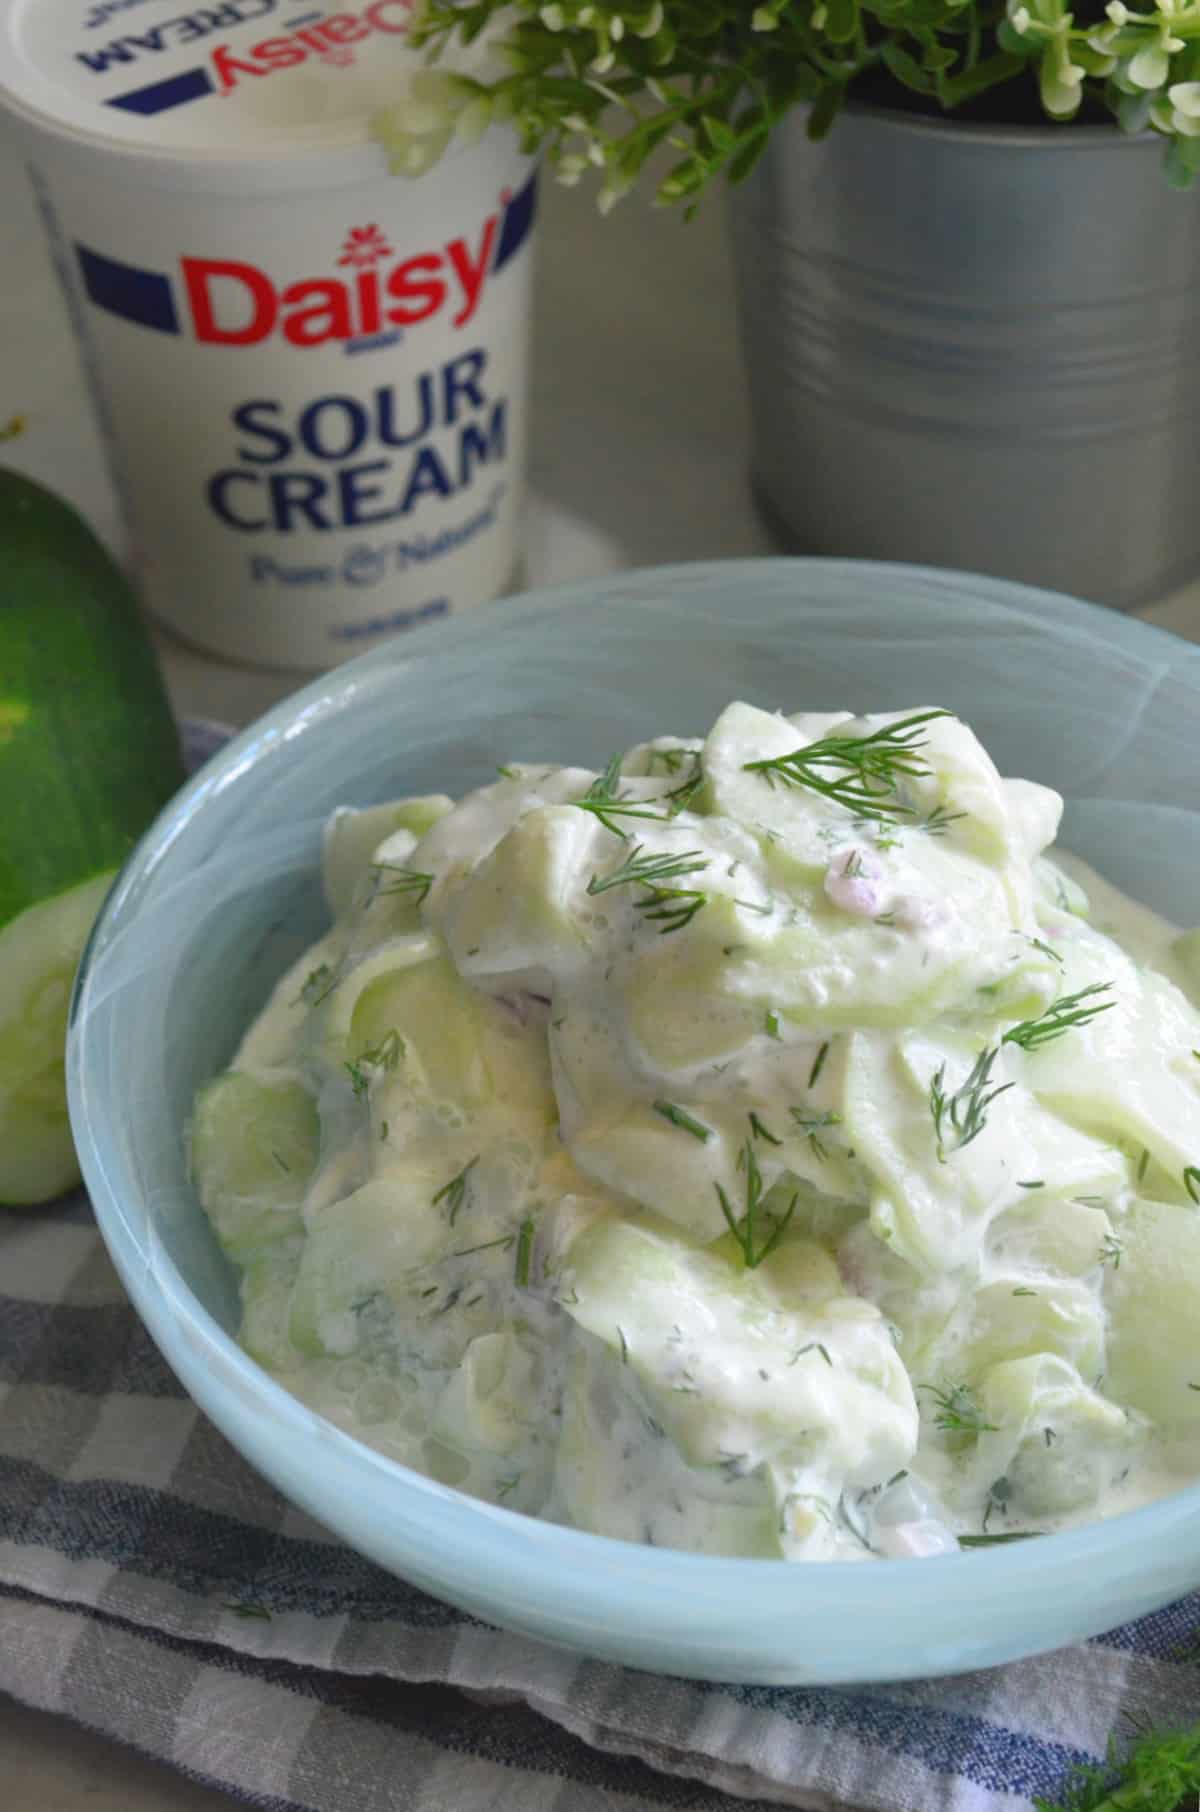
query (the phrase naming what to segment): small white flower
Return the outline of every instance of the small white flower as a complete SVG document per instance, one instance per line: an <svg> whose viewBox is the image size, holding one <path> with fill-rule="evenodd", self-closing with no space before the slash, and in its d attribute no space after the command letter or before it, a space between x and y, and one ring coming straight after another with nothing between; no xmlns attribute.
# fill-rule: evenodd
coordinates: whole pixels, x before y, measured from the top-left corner
<svg viewBox="0 0 1200 1812"><path fill-rule="evenodd" d="M468 102L458 116L455 123L455 131L460 140L468 144L476 143L484 135L491 123L492 109L489 96L481 95Z"/></svg>
<svg viewBox="0 0 1200 1812"><path fill-rule="evenodd" d="M1024 35L1029 29L1032 22L1031 15L1027 7L1021 6L1012 14L1010 23L1015 31L1020 35Z"/></svg>
<svg viewBox="0 0 1200 1812"><path fill-rule="evenodd" d="M540 17L546 28L553 32L559 32L563 30L565 25L565 15L561 5L555 3L546 5L541 8Z"/></svg>
<svg viewBox="0 0 1200 1812"><path fill-rule="evenodd" d="M778 28L778 20L772 11L767 6L758 6L753 13L751 21L752 30L759 32L769 32Z"/></svg>
<svg viewBox="0 0 1200 1812"><path fill-rule="evenodd" d="M613 15L609 22L609 32L613 42L620 42L625 34L625 23L622 17L618 15Z"/></svg>
<svg viewBox="0 0 1200 1812"><path fill-rule="evenodd" d="M656 36L663 24L664 18L664 12L661 0L655 0L646 18L635 30L638 36L647 39Z"/></svg>
<svg viewBox="0 0 1200 1812"><path fill-rule="evenodd" d="M1108 0L1105 10L1107 16L1117 27L1124 26L1130 18L1129 12L1122 0Z"/></svg>
<svg viewBox="0 0 1200 1812"><path fill-rule="evenodd" d="M600 144L594 141L589 146L587 152L588 161L593 165L599 168L604 168L606 161L604 150Z"/></svg>
<svg viewBox="0 0 1200 1812"><path fill-rule="evenodd" d="M1200 81L1175 83L1167 89L1167 98L1176 112L1186 116L1200 120Z"/></svg>
<svg viewBox="0 0 1200 1812"><path fill-rule="evenodd" d="M812 21L813 30L823 30L827 22L827 7L822 3L813 8Z"/></svg>
<svg viewBox="0 0 1200 1812"><path fill-rule="evenodd" d="M1057 34L1041 61L1039 82L1042 102L1045 111L1055 118L1068 119L1077 112L1081 101L1083 70L1070 62L1068 47L1064 37Z"/></svg>
<svg viewBox="0 0 1200 1812"><path fill-rule="evenodd" d="M615 61L615 53L609 49L602 52L591 61L590 67L596 74L605 75L613 68Z"/></svg>
<svg viewBox="0 0 1200 1812"><path fill-rule="evenodd" d="M414 99L399 108L398 113L406 136L421 137L440 130L459 109L445 101L419 101Z"/></svg>
<svg viewBox="0 0 1200 1812"><path fill-rule="evenodd" d="M583 132L587 130L587 120L580 114L576 112L563 116L562 124L565 129L574 132Z"/></svg>
<svg viewBox="0 0 1200 1812"><path fill-rule="evenodd" d="M1118 29L1114 27L1103 27L1089 34L1086 41L1089 47L1099 55L1108 56L1112 54L1113 48L1118 36Z"/></svg>
<svg viewBox="0 0 1200 1812"><path fill-rule="evenodd" d="M1157 44L1137 52L1129 61L1126 70L1128 77L1136 86L1146 90L1159 89L1169 76L1169 60L1165 51Z"/></svg>
<svg viewBox="0 0 1200 1812"><path fill-rule="evenodd" d="M596 17L594 6L586 6L582 8L577 16L577 24L585 28L591 27Z"/></svg>

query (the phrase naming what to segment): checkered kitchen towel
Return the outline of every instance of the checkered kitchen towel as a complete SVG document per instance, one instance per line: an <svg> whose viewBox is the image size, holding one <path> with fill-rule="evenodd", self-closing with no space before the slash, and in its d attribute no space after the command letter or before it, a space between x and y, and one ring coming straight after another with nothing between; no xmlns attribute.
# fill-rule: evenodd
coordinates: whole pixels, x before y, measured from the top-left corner
<svg viewBox="0 0 1200 1812"><path fill-rule="evenodd" d="M39 1215L0 1211L0 1691L83 1722L261 1807L310 1812L724 1812L784 1805L840 1812L1026 1812L1035 1793L1052 1794L1073 1761L1098 1757L1124 1718L1180 1726L1200 1720L1200 1665L1173 1658L1200 1634L1200 1595L1096 1642L1007 1668L945 1681L855 1690L769 1689L689 1683L580 1660L487 1627L381 1572L289 1506L237 1456L184 1395L130 1309L81 1194Z"/></svg>
<svg viewBox="0 0 1200 1812"><path fill-rule="evenodd" d="M951 1680L854 1691L723 1687L627 1673L493 1630L377 1570L290 1507L242 1461L184 1395L129 1307L81 1195L39 1215L0 1212L0 1691L75 1718L262 1806L320 1812L602 1812L737 1812L731 1793L757 1807L861 1808L885 1812L1026 1812L1033 1793L1052 1791L1073 1759L1100 1754L1123 1715L1174 1725L1200 1720L1200 1667L1170 1658L1200 1632L1200 1595L1099 1641L1034 1661Z"/></svg>

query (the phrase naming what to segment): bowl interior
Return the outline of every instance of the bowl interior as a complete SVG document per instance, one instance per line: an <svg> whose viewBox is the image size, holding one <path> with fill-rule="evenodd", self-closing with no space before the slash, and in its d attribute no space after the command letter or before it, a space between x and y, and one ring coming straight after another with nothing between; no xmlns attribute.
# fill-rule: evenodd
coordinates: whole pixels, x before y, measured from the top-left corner
<svg viewBox="0 0 1200 1812"><path fill-rule="evenodd" d="M171 1360L192 1384L175 1330L236 1327L236 1290L188 1183L183 1135L196 1087L222 1067L278 977L326 923L317 877L323 819L338 803L364 805L405 793L460 791L488 780L507 759L602 763L613 751L655 731L703 732L731 697L778 709L948 706L968 719L1004 771L1051 783L1070 800L1062 840L1124 888L1183 924L1200 924L1200 649L1118 615L997 581L921 569L840 562L778 560L662 569L504 603L383 648L318 681L259 721L216 756L165 812L129 862L95 931L75 999L69 1057L73 1120L98 1216L130 1289ZM248 1402L257 1389L249 1361L227 1360L228 1377ZM163 1277L169 1273L177 1311L162 1310ZM972 1557L974 1565L1005 1566L1013 1554Z"/></svg>

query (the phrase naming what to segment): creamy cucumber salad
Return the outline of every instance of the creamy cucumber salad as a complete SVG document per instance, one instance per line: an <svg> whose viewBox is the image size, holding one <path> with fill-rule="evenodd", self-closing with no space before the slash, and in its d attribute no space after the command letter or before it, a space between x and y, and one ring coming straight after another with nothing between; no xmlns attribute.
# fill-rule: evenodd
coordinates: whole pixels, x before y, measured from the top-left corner
<svg viewBox="0 0 1200 1812"><path fill-rule="evenodd" d="M1200 1473L1200 956L1196 934L1179 934L1050 847L1063 802L1045 786L1003 778L968 727L948 711L777 715L735 702L702 742L664 735L604 769L513 765L463 800L428 796L334 816L324 856L332 929L281 982L226 1072L200 1092L190 1133L193 1174L220 1243L241 1274L243 1347L301 1400L382 1453L487 1501L612 1537L715 1554L810 1559L930 1556L1091 1521L1173 1490Z"/></svg>

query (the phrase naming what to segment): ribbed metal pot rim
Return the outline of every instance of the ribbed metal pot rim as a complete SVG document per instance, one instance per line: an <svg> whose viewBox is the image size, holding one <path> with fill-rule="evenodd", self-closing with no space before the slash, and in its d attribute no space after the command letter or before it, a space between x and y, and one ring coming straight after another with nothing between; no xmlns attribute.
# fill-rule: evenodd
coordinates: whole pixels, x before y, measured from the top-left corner
<svg viewBox="0 0 1200 1812"><path fill-rule="evenodd" d="M1123 132L1116 122L1081 125L1068 121L1037 126L1002 126L959 121L950 116L939 118L873 103L848 101L839 117L867 119L905 134L939 138L979 146L1002 145L1016 150L1047 151L1071 150L1082 151L1128 146L1164 148L1167 141L1158 134L1150 131L1133 134ZM835 118L830 137L836 136L839 123Z"/></svg>

